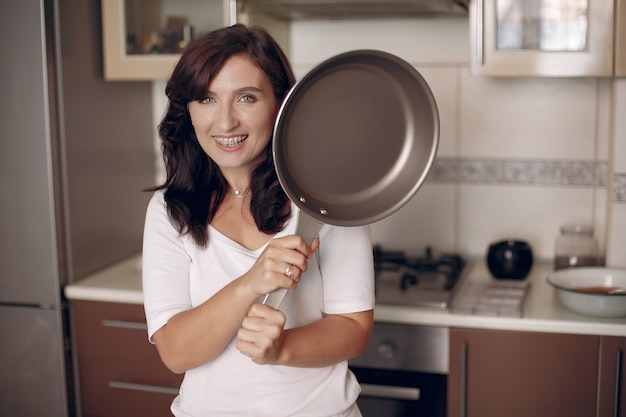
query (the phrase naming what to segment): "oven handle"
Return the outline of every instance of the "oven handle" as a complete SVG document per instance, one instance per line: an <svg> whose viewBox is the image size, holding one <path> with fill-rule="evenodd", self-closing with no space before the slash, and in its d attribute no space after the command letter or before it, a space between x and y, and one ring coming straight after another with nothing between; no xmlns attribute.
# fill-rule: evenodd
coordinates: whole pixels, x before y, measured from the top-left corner
<svg viewBox="0 0 626 417"><path fill-rule="evenodd" d="M371 397L395 399L416 401L420 399L420 392L419 388L409 387L402 387L385 385L369 384L365 384L361 383L361 396Z"/></svg>

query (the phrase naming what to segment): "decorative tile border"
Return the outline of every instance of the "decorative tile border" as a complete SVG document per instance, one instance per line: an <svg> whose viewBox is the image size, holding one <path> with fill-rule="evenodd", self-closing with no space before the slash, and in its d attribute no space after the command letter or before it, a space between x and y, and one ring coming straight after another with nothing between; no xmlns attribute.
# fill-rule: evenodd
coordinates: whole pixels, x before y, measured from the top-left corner
<svg viewBox="0 0 626 417"><path fill-rule="evenodd" d="M431 176L434 181L454 181L476 183L504 183L527 184L585 186L607 186L608 171L606 162L566 161L524 161L502 160L479 160L439 158L435 162Z"/></svg>
<svg viewBox="0 0 626 417"><path fill-rule="evenodd" d="M621 202L626 202L626 173L615 173L613 179L613 196L614 201Z"/></svg>
<svg viewBox="0 0 626 417"><path fill-rule="evenodd" d="M570 161L481 160L444 158L436 158L429 179L438 182L450 182L500 184L524 184L599 187L606 187L608 183L608 164L604 162ZM620 202L626 202L626 174L615 174L613 178L613 200Z"/></svg>
<svg viewBox="0 0 626 417"><path fill-rule="evenodd" d="M444 158L436 158L429 174L428 178L430 181L445 182L458 182L457 173L457 166L458 164L456 159Z"/></svg>

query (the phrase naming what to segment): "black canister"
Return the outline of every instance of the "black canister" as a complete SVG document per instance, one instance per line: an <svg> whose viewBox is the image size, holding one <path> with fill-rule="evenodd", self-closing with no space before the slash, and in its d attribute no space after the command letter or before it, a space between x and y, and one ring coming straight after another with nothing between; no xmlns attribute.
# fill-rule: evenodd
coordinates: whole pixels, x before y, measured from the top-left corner
<svg viewBox="0 0 626 417"><path fill-rule="evenodd" d="M528 243L520 240L510 239L493 243L489 246L487 256L487 263L489 270L495 279L515 279L520 280L525 278L530 271L533 263L533 256L531 247Z"/></svg>

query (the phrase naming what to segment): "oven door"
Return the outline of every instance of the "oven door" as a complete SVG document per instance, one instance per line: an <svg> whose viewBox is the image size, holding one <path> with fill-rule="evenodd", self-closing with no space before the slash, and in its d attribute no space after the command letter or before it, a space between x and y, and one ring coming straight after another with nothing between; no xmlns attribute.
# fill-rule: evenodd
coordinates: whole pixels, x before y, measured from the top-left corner
<svg viewBox="0 0 626 417"><path fill-rule="evenodd" d="M358 401L359 408L364 417L446 417L449 338L449 329L442 327L375 322L368 347L363 354L349 361L349 366L361 385L362 391Z"/></svg>
<svg viewBox="0 0 626 417"><path fill-rule="evenodd" d="M446 417L446 409L447 375L407 371L387 370L368 368L350 367L361 384L361 394L357 402L363 417Z"/></svg>

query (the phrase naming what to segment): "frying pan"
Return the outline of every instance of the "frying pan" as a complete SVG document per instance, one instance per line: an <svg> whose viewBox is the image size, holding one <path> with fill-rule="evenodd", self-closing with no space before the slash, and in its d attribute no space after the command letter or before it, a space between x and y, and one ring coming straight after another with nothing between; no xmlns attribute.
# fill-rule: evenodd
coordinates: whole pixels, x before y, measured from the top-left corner
<svg viewBox="0 0 626 417"><path fill-rule="evenodd" d="M381 220L399 209L413 197L425 180L435 158L439 140L439 118L436 103L428 84L413 66L396 56L386 52L371 50L356 50L334 56L317 65L292 87L281 105L274 128L273 153L278 179L286 194L300 209L297 233L310 243L323 223L341 226L361 226ZM279 289L267 295L263 302L277 309L288 290ZM309 270L314 270L312 263L314 256L309 262Z"/></svg>

